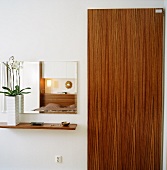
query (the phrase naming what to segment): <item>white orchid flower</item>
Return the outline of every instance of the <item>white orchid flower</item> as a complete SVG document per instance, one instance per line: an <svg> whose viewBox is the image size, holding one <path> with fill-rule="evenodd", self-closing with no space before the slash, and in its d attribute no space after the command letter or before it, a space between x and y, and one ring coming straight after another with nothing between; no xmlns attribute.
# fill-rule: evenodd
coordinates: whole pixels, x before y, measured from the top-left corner
<svg viewBox="0 0 167 170"><path fill-rule="evenodd" d="M19 70L20 68L20 62L18 61L14 61L12 66L12 70L13 69Z"/></svg>
<svg viewBox="0 0 167 170"><path fill-rule="evenodd" d="M9 61L5 63L6 62L3 62L4 64L8 69L7 76L8 74L7 79L8 86L12 89L14 89L15 85L21 86L20 85L20 69L23 68L23 62L19 61L15 61L14 56L11 56L9 59Z"/></svg>
<svg viewBox="0 0 167 170"><path fill-rule="evenodd" d="M9 60L8 64L12 66L14 62L14 56L11 56L9 59Z"/></svg>
<svg viewBox="0 0 167 170"><path fill-rule="evenodd" d="M22 70L23 67L23 63L25 62L21 61L20 62L20 67Z"/></svg>

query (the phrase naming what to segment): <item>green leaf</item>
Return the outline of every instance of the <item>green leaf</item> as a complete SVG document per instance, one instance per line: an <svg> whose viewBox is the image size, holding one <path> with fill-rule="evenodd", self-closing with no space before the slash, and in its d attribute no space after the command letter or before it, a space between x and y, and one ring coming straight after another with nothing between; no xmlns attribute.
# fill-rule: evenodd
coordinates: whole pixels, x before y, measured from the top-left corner
<svg viewBox="0 0 167 170"><path fill-rule="evenodd" d="M9 92L13 91L11 90L7 87L3 86L2 88L5 90L8 90Z"/></svg>
<svg viewBox="0 0 167 170"><path fill-rule="evenodd" d="M19 95L32 93L30 92L23 92L24 90L31 89L30 87L25 88L21 90L20 91L20 86L16 85L14 90L12 90L9 88L4 86L2 87L4 90L8 90L6 91L0 91L0 93L2 93L9 96L14 96Z"/></svg>
<svg viewBox="0 0 167 170"><path fill-rule="evenodd" d="M15 89L20 91L20 87L17 85L16 84Z"/></svg>
<svg viewBox="0 0 167 170"><path fill-rule="evenodd" d="M17 84L15 87L16 93L17 96L20 92L20 88Z"/></svg>
<svg viewBox="0 0 167 170"><path fill-rule="evenodd" d="M17 90L13 90L11 93L12 96L14 96L18 95Z"/></svg>
<svg viewBox="0 0 167 170"><path fill-rule="evenodd" d="M30 92L21 92L21 94L28 94L32 92Z"/></svg>
<svg viewBox="0 0 167 170"><path fill-rule="evenodd" d="M32 89L30 87L26 87L28 88L25 88L19 91L21 92L28 89Z"/></svg>
<svg viewBox="0 0 167 170"><path fill-rule="evenodd" d="M8 92L4 92L0 91L0 93L2 93L6 95L10 95L10 93Z"/></svg>

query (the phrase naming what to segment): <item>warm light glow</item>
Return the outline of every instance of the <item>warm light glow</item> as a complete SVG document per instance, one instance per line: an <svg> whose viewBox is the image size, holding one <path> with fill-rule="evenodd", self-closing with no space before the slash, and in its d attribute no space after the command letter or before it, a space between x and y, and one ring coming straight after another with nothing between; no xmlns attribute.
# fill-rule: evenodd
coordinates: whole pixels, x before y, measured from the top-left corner
<svg viewBox="0 0 167 170"><path fill-rule="evenodd" d="M47 84L46 82L47 86L47 87L51 87L51 80L47 80Z"/></svg>

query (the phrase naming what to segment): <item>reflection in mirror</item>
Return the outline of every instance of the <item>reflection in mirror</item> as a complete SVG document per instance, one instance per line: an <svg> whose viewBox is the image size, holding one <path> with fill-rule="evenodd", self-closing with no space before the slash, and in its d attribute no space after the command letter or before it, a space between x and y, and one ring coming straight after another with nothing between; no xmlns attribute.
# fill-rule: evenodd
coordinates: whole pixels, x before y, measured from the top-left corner
<svg viewBox="0 0 167 170"><path fill-rule="evenodd" d="M72 82L71 81L67 81L65 84L65 86L67 89L71 89L72 87Z"/></svg>
<svg viewBox="0 0 167 170"><path fill-rule="evenodd" d="M48 113L77 113L77 62L47 62L43 61L45 62L40 62L40 107L34 110L36 111ZM70 87L72 88L67 88L65 85L66 82L72 82L70 83L74 85Z"/></svg>
<svg viewBox="0 0 167 170"><path fill-rule="evenodd" d="M21 71L21 87L31 87L31 93L24 96L24 113L44 113L73 114L77 113L77 62L47 62L44 61L40 62L23 62L23 67ZM1 62L0 67L0 87L4 86L6 83L5 74L5 70L3 65ZM0 94L0 101L1 99L0 108L1 112L5 112L5 104L4 95ZM69 80L72 84L72 88L67 88L65 84Z"/></svg>
<svg viewBox="0 0 167 170"><path fill-rule="evenodd" d="M40 97L39 99L40 93L40 89L39 91L40 83L39 79L40 71L40 66L39 62L24 62L21 76L21 86L24 87L31 87L31 93L29 95L25 95L24 98L24 112L27 113L28 113L34 110L34 108L39 107L39 103Z"/></svg>

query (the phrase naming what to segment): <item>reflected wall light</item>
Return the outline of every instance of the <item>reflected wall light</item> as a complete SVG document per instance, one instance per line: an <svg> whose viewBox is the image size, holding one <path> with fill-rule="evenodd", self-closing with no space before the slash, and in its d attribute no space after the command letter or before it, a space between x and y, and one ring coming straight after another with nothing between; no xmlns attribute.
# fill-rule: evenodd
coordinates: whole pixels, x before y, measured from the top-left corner
<svg viewBox="0 0 167 170"><path fill-rule="evenodd" d="M48 80L46 81L47 87L51 87L51 80Z"/></svg>
<svg viewBox="0 0 167 170"><path fill-rule="evenodd" d="M67 81L65 84L65 87L68 89L72 88L72 82L71 81Z"/></svg>

